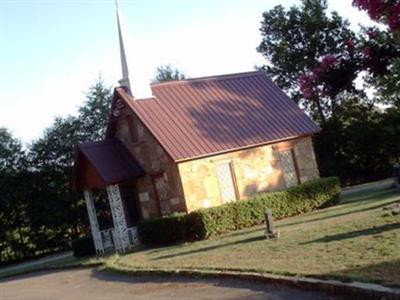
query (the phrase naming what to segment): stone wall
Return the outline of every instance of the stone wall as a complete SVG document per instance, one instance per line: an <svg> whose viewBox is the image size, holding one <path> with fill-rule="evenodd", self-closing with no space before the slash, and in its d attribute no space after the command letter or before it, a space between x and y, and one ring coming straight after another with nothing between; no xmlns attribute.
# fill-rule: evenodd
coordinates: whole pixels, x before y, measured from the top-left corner
<svg viewBox="0 0 400 300"><path fill-rule="evenodd" d="M136 180L136 185L141 213L142 218L157 217L167 214L179 211L186 211L185 203L177 166L168 155L138 118L126 107L118 118L116 126L115 137L122 141L127 148L141 165L146 173L146 175ZM158 177L164 177L168 185L167 198L158 202L158 197L154 187L154 180ZM132 138L131 130L135 130L136 139Z"/></svg>
<svg viewBox="0 0 400 300"><path fill-rule="evenodd" d="M319 176L318 168L316 162L311 138L307 137L270 145L266 145L195 160L179 163L178 166L186 202L187 211L192 211L201 208L220 205L222 204L218 179L217 176L216 167L219 163L229 161L231 162L235 179L238 199L246 199L258 192L264 192L281 190L286 188L285 183L281 169L279 150L293 149L297 164L300 182L304 182L308 180Z"/></svg>

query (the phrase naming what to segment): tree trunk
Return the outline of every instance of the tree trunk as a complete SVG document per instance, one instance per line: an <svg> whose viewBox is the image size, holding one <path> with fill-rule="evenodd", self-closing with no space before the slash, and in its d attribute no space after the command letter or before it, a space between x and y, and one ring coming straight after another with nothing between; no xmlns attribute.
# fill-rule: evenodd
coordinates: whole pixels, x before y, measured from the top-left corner
<svg viewBox="0 0 400 300"><path fill-rule="evenodd" d="M314 98L314 102L316 103L318 111L321 121L321 124L325 129L326 125L326 118L323 112L323 110L320 102L318 98Z"/></svg>

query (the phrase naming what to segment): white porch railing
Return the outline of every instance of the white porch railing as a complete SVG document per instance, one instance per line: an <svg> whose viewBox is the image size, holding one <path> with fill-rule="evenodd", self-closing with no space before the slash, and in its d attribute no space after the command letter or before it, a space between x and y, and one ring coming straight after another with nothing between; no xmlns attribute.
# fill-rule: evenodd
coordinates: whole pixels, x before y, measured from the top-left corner
<svg viewBox="0 0 400 300"><path fill-rule="evenodd" d="M113 185L109 185L106 187L114 226L115 227L100 231L96 213L94 201L90 190L85 190L84 194L87 206L93 239L96 251L97 254L102 254L109 249L119 253L123 253L140 243L139 242L137 228L135 227L128 228L125 212L126 213L120 191L118 184Z"/></svg>
<svg viewBox="0 0 400 300"><path fill-rule="evenodd" d="M132 227L127 229L129 239L129 243L131 247L138 245L140 242L138 236L138 231L136 226Z"/></svg>
<svg viewBox="0 0 400 300"><path fill-rule="evenodd" d="M105 251L116 251L115 242L116 239L115 234L115 230L114 228L111 228L100 231L100 232L103 245ZM137 227L135 226L127 229L127 231L129 239L129 248L131 248L139 244L139 240L138 236Z"/></svg>
<svg viewBox="0 0 400 300"><path fill-rule="evenodd" d="M114 244L114 240L113 236L115 235L113 227L108 229L100 231L102 241L105 251L108 251L115 248Z"/></svg>

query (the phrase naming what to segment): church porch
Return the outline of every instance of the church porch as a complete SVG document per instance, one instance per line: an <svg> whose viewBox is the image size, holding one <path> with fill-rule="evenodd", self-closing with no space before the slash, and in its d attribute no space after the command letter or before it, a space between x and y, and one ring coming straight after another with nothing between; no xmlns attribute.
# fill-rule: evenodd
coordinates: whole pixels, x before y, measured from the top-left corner
<svg viewBox="0 0 400 300"><path fill-rule="evenodd" d="M116 138L103 141L80 144L77 149L76 153L74 174L73 179L73 188L78 191L83 191L90 223L91 232L97 254L102 254L106 252L114 251L118 253L124 253L139 243L136 225L140 218L140 210L135 188L135 179L141 177L144 173L141 167L122 144ZM100 202L107 204L104 210L110 213L112 219L108 223L109 227L104 228L107 222L99 223L98 213L95 206Z"/></svg>

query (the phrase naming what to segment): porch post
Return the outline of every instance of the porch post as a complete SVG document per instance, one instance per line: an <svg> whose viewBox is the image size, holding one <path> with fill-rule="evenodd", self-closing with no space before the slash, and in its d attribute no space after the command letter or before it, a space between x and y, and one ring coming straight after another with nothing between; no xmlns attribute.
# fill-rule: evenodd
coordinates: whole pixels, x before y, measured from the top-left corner
<svg viewBox="0 0 400 300"><path fill-rule="evenodd" d="M122 253L128 249L130 244L129 240L127 224L125 217L125 213L121 196L118 184L112 185L107 186L107 191L110 204L111 211L114 225L115 239L115 244L117 252Z"/></svg>
<svg viewBox="0 0 400 300"><path fill-rule="evenodd" d="M104 248L102 240L98 222L94 203L92 195L90 191L91 190L84 190L84 195L86 203L89 218L91 229L91 231L95 247L96 253L99 254L103 254L104 252Z"/></svg>

